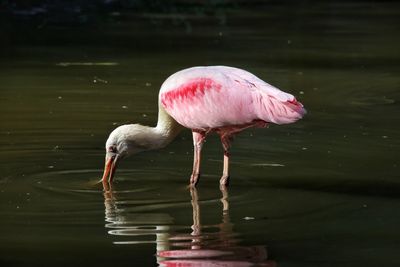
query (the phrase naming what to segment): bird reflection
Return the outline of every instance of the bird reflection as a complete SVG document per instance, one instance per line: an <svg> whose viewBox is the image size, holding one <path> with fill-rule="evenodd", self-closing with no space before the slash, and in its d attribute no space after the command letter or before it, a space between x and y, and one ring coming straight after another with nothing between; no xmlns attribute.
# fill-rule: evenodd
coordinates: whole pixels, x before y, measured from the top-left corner
<svg viewBox="0 0 400 267"><path fill-rule="evenodd" d="M246 246L240 245L239 234L233 231L234 226L229 217L229 199L228 192L225 186L220 187L221 194L222 214L221 223L214 225L202 225L198 191L194 188L190 188L191 202L193 218L193 223L190 227L184 226L185 227L173 225L173 219L169 214L163 213L134 213L135 209L129 209L127 205L129 201L118 200L119 191L114 191L107 183L104 187L106 229L109 228L108 234L130 239L125 241L119 240L114 242L114 244L132 244L155 243L156 247L156 259L159 266L183 266L187 267L218 266L258 266L275 267L276 263L267 259L267 252L265 246ZM149 236L153 236L150 240Z"/></svg>

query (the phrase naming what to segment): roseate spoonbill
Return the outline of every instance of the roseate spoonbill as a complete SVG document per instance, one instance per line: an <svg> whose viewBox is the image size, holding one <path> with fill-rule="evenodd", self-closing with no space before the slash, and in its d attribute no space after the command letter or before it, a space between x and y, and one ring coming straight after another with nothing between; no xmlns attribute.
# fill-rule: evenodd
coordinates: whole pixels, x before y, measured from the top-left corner
<svg viewBox="0 0 400 267"><path fill-rule="evenodd" d="M139 124L122 125L112 131L106 143L105 169L102 180L103 184L112 181L119 160L128 156L142 151L162 148L172 141L184 127L192 130L194 150L193 170L190 179L190 186L196 186L200 173L200 162L201 150L207 134L215 131L220 137L224 151L223 164L223 173L220 181L220 185L227 185L229 177L229 154L230 145L233 135L249 127L265 127L268 123L283 124L292 123L303 117L306 111L293 95L284 92L270 85L249 72L238 68L223 66L208 66L204 67L194 67L182 70L172 75L163 83L159 92L159 102L158 121L155 127L144 126Z"/></svg>

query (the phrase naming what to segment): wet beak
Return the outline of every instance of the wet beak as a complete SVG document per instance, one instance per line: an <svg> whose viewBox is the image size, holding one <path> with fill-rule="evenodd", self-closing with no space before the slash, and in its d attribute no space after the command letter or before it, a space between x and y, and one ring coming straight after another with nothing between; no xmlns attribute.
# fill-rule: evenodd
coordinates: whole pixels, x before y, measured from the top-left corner
<svg viewBox="0 0 400 267"><path fill-rule="evenodd" d="M111 183L117 167L118 158L118 154L114 154L112 155L107 154L106 156L105 163L104 171L102 179L103 183L107 182Z"/></svg>

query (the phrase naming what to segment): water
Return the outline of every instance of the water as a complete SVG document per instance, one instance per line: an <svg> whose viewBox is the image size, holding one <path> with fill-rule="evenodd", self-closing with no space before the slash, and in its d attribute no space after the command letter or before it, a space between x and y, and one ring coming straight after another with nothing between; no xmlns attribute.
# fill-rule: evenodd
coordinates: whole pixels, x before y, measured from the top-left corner
<svg viewBox="0 0 400 267"><path fill-rule="evenodd" d="M258 9L225 10L210 16L191 17L181 20L173 17L151 15L109 26L86 37L85 32L53 32L61 41L46 45L20 45L9 49L10 55L3 55L0 65L1 136L0 167L0 263L5 266L26 265L58 265L175 266L252 266L399 266L400 260L398 255L400 192L398 163L399 146L399 54L398 3L354 3L302 5L287 10L285 5L274 5ZM162 81L175 71L189 66L221 64L242 67L280 88L295 94L308 110L307 116L296 124L248 130L237 137L233 145L231 187L221 191L217 184L222 171L222 149L216 136L209 137L204 148L202 176L197 190L187 190L192 157L191 132L185 131L165 149L143 153L122 162L111 193L105 193L96 182L101 176L104 157L104 143L110 131L118 125L133 122L154 125L157 117L157 94ZM59 44L68 39L68 45Z"/></svg>

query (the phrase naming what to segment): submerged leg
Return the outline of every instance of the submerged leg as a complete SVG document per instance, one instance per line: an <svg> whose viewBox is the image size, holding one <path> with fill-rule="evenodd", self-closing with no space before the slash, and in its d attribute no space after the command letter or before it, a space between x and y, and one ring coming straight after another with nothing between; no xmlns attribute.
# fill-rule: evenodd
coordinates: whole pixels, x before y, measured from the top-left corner
<svg viewBox="0 0 400 267"><path fill-rule="evenodd" d="M192 243L191 248L193 250L197 249L201 249L200 245L202 240L201 239L201 232L200 211L200 206L199 206L197 189L195 187L191 187L190 190L191 195L192 199L191 201L193 212L193 224L191 227L193 231L192 230L191 236L193 237L191 243Z"/></svg>
<svg viewBox="0 0 400 267"><path fill-rule="evenodd" d="M232 135L224 134L221 135L221 140L223 147L224 151L223 168L223 172L222 176L220 180L220 185L224 185L224 186L229 184L229 160L230 152L229 152L231 140L232 140Z"/></svg>
<svg viewBox="0 0 400 267"><path fill-rule="evenodd" d="M195 187L198 182L198 181L200 174L200 170L201 150L207 133L203 132L197 132L193 131L192 133L193 137L194 153L193 166L193 170L190 179L190 186Z"/></svg>

